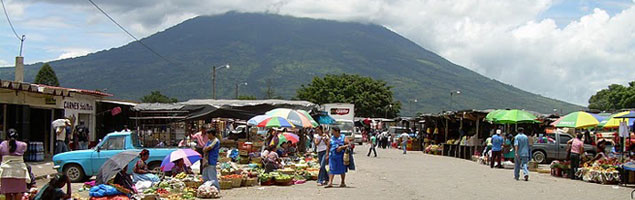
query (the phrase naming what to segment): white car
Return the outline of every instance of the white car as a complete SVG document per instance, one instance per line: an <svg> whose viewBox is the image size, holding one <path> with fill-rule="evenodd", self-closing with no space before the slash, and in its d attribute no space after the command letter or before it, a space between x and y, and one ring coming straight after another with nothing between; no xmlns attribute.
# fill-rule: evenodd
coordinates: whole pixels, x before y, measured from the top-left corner
<svg viewBox="0 0 635 200"><path fill-rule="evenodd" d="M359 143L357 144L362 145L363 141L363 137L361 132L359 128L356 127L354 132L353 135L354 143Z"/></svg>

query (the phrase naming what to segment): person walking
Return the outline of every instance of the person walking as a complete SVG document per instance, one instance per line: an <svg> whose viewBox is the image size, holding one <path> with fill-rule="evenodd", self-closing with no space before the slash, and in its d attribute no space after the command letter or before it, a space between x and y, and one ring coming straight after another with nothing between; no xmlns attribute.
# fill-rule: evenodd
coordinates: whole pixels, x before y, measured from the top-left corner
<svg viewBox="0 0 635 200"><path fill-rule="evenodd" d="M569 175L571 179L575 179L575 175L580 165L580 162L581 156L584 152L584 142L581 140L583 135L582 133L578 133L576 138L572 139L570 153L571 168L571 172Z"/></svg>
<svg viewBox="0 0 635 200"><path fill-rule="evenodd" d="M25 192L27 192L27 183L30 179L26 163L24 163L23 156L27 149L27 144L18 140L18 132L14 129L9 129L8 133L10 140L0 143L0 154L2 162L0 170L0 193L4 195L9 200L20 200Z"/></svg>
<svg viewBox="0 0 635 200"><path fill-rule="evenodd" d="M349 149L349 141L345 136L340 133L340 130L338 127L332 128L332 135L330 141L328 154L327 152L326 157L329 161L329 180L328 185L324 188L329 188L333 187L333 181L335 175L341 175L341 182L340 187L346 187L345 181L345 177L348 167L344 163L344 153L347 147Z"/></svg>
<svg viewBox="0 0 635 200"><path fill-rule="evenodd" d="M367 155L369 157L372 151L374 153L374 157L377 157L376 149L377 141L376 136L373 134L371 134L370 141L371 142L370 145L369 151Z"/></svg>
<svg viewBox="0 0 635 200"><path fill-rule="evenodd" d="M514 179L519 181L520 169L522 168L524 175L524 181L528 181L529 176L529 172L527 166L530 157L529 150L529 144L528 137L524 133L524 128L518 127L518 134L514 137L515 157Z"/></svg>
<svg viewBox="0 0 635 200"><path fill-rule="evenodd" d="M69 148L66 141L67 141L67 131L66 127L71 125L70 124L70 120L66 119L62 119L65 121L62 125L58 125L54 127L56 135L55 149L54 153L56 154L63 153L69 151Z"/></svg>
<svg viewBox="0 0 635 200"><path fill-rule="evenodd" d="M77 134L78 142L78 148L76 149L81 150L88 149L89 135L89 130L86 126L84 120L80 121L78 126L76 126L76 128L75 133Z"/></svg>
<svg viewBox="0 0 635 200"><path fill-rule="evenodd" d="M217 174L216 165L218 161L220 145L220 142L216 136L217 133L215 129L210 129L206 131L208 139L207 145L203 148L204 155L206 159L203 160L208 162L201 162L207 165L203 167L203 171L202 175L204 181L212 181L213 185L220 191L220 186L218 181Z"/></svg>
<svg viewBox="0 0 635 200"><path fill-rule="evenodd" d="M407 144L409 140L410 136L405 132L401 134L400 137L401 142L401 146L403 150L403 154L406 154L407 150Z"/></svg>
<svg viewBox="0 0 635 200"><path fill-rule="evenodd" d="M315 138L314 142L316 147L316 151L318 152L318 159L320 166L317 183L319 187L325 185L328 180L328 174L326 170L326 166L327 162L325 158L328 151L329 137L327 134L325 134L322 126L318 126L316 130L317 134L313 137Z"/></svg>
<svg viewBox="0 0 635 200"><path fill-rule="evenodd" d="M492 159L490 161L490 168L494 168L494 164L496 161L497 165L497 168L502 168L501 158L502 154L502 146L504 141L501 135L501 130L496 130L496 134L491 137L492 148L491 146L492 155Z"/></svg>

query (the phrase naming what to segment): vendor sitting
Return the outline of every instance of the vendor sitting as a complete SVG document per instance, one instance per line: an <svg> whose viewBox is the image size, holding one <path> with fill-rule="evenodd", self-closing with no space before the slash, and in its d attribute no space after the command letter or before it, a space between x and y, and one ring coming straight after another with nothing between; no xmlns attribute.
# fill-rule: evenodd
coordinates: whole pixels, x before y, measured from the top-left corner
<svg viewBox="0 0 635 200"><path fill-rule="evenodd" d="M37 200L49 200L67 199L71 198L71 183L69 179L66 175L62 174L57 174L45 185L43 187L36 195L34 199ZM67 185L67 191L65 194L62 188Z"/></svg>
<svg viewBox="0 0 635 200"><path fill-rule="evenodd" d="M588 162L592 163L598 160L603 160L607 159L607 157L605 153L606 141L607 140L600 140L602 141L598 141L597 145L596 156Z"/></svg>
<svg viewBox="0 0 635 200"><path fill-rule="evenodd" d="M124 166L122 170L118 172L114 179L113 178L113 183L121 186L124 188L136 193L136 191L134 187L134 184L128 173L127 175L128 168L127 164L126 166Z"/></svg>
<svg viewBox="0 0 635 200"><path fill-rule="evenodd" d="M140 157L139 161L135 164L133 171L133 180L135 183L139 181L149 181L153 183L159 182L161 180L156 175L152 174L148 168L147 164L145 162L149 157L149 152L147 149L143 149L139 155Z"/></svg>
<svg viewBox="0 0 635 200"><path fill-rule="evenodd" d="M279 168L281 167L280 160L278 155L276 151L276 147L272 145L267 148L268 153L263 161L265 165L265 173L268 173L274 171Z"/></svg>
<svg viewBox="0 0 635 200"><path fill-rule="evenodd" d="M291 141L286 142L288 143L288 147L287 151L289 156L291 155L295 155L295 154L297 151L297 145L292 143Z"/></svg>
<svg viewBox="0 0 635 200"><path fill-rule="evenodd" d="M180 173L193 174L193 173L190 167L186 166L183 159L179 159L173 162L175 166L172 168L171 173L173 177L179 174Z"/></svg>
<svg viewBox="0 0 635 200"><path fill-rule="evenodd" d="M278 148L276 152L279 155L277 156L283 157L287 157L290 149L290 143L292 142L285 142L281 144L280 148Z"/></svg>

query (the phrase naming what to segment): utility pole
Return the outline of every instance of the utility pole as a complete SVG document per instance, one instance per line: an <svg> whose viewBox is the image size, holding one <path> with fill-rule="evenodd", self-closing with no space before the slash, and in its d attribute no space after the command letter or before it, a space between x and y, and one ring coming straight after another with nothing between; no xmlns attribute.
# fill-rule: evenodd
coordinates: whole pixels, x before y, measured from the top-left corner
<svg viewBox="0 0 635 200"><path fill-rule="evenodd" d="M229 64L225 64L225 65L214 67L216 66L212 66L212 98L215 99L216 99L216 73L217 69L225 68L228 69L230 68L230 66Z"/></svg>
<svg viewBox="0 0 635 200"><path fill-rule="evenodd" d="M450 93L450 109L449 109L451 112L454 108L453 107L453 103L452 98L454 94L458 95L461 94L461 91L457 90L452 90Z"/></svg>
<svg viewBox="0 0 635 200"><path fill-rule="evenodd" d="M245 86L249 84L246 82L242 83L236 83L235 86L235 99L238 99L239 95L238 96L239 92L238 94L239 86L241 85L245 85Z"/></svg>

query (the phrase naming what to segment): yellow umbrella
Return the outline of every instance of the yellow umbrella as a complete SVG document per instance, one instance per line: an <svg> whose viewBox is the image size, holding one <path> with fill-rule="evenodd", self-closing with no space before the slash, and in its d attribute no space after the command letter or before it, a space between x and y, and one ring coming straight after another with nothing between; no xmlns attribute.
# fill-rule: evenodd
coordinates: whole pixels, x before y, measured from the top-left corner
<svg viewBox="0 0 635 200"><path fill-rule="evenodd" d="M556 127L578 128L584 128L597 126L599 123L597 119L589 113L581 111L577 111L566 115L557 120L554 123L550 124Z"/></svg>
<svg viewBox="0 0 635 200"><path fill-rule="evenodd" d="M634 119L632 118L616 118L618 117L633 113L635 112L633 111L625 111L623 112L617 113L612 115L608 118L604 120L602 120L598 126L605 128L615 128L619 127L620 122L625 121L630 125L632 124Z"/></svg>

